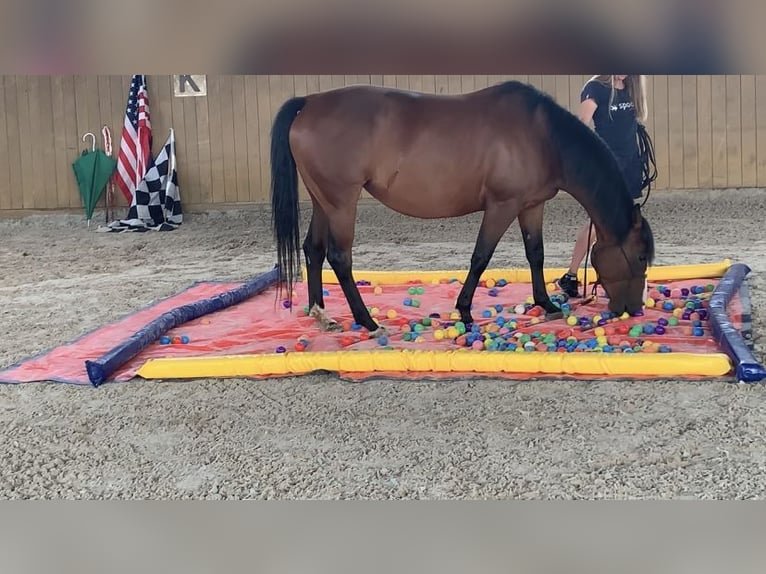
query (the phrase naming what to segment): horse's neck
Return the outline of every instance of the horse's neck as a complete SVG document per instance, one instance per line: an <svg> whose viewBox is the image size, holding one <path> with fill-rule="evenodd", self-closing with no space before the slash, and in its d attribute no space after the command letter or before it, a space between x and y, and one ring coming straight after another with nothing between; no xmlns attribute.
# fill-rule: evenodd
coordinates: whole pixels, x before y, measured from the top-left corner
<svg viewBox="0 0 766 574"><path fill-rule="evenodd" d="M598 241L602 244L611 244L619 242L617 238L606 223L608 217L616 217L620 214L605 214L594 208L591 201L585 201L575 195L575 197L585 210L589 217L594 227Z"/></svg>

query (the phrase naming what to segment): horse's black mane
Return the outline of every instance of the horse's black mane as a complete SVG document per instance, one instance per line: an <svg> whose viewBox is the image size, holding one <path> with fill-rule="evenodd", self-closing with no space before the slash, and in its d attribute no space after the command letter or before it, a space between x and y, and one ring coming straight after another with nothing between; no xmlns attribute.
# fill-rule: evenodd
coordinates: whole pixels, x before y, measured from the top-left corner
<svg viewBox="0 0 766 574"><path fill-rule="evenodd" d="M552 133L552 138L559 146L563 172L567 181L574 182L592 193L592 207L602 215L601 220L620 241L624 239L630 230L634 205L630 192L615 157L603 139L585 124L575 115L559 104L549 95L528 84L515 81L509 81L497 85L493 88L500 94L522 94L532 110L541 107L545 110ZM643 234L653 253L653 243L651 231L645 223Z"/></svg>

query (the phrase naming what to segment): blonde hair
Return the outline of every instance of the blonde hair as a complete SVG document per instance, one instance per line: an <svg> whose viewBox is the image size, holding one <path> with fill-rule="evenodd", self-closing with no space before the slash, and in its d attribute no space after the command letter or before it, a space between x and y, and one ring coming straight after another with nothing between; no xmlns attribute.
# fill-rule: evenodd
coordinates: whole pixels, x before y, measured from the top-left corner
<svg viewBox="0 0 766 574"><path fill-rule="evenodd" d="M646 94L646 79L645 75L627 75L624 81L627 92L636 109L636 116L640 122L645 122L648 116L648 110ZM614 75L595 75L587 81L597 81L611 88L609 104L611 109L614 96Z"/></svg>

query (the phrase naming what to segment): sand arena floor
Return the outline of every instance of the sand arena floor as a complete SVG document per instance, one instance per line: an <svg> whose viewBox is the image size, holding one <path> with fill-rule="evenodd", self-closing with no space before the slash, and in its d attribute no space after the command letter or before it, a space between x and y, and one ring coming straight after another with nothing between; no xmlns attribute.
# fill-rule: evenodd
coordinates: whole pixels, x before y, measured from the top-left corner
<svg viewBox="0 0 766 574"><path fill-rule="evenodd" d="M347 383L328 375L262 381L209 380L169 383L137 381L94 388L55 384L0 385L0 498L364 498L762 498L766 488L766 388L721 382L481 381ZM81 216L51 215L0 221L0 363L1 367L71 339L180 290L197 280L245 278L273 267L274 254L266 209L191 215L179 231L159 234L88 234ZM766 190L703 191L654 193L646 210L657 239L658 264L706 263L728 258L749 264L756 336L766 331L766 233ZM478 215L444 222L407 219L374 204L360 208L354 257L357 268L466 268L479 224ZM584 211L563 193L546 207L546 266L566 265L577 226L584 220ZM491 266L526 266L517 223L500 244ZM756 338L757 358L764 361L764 339Z"/></svg>

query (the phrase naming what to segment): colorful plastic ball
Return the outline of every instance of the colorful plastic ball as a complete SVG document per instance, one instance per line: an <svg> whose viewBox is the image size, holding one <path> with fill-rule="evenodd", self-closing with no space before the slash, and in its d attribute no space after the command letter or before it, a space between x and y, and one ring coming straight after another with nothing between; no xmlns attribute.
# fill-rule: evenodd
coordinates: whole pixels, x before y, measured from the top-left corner
<svg viewBox="0 0 766 574"><path fill-rule="evenodd" d="M378 338L378 343L380 346L384 346L388 345L388 337L386 336L382 336Z"/></svg>
<svg viewBox="0 0 766 574"><path fill-rule="evenodd" d="M693 335L697 337L701 337L704 336L704 332L703 328L699 327L695 327L693 330Z"/></svg>
<svg viewBox="0 0 766 574"><path fill-rule="evenodd" d="M172 337L172 343L175 344L180 344L181 342L181 337L179 336L176 336Z"/></svg>
<svg viewBox="0 0 766 574"><path fill-rule="evenodd" d="M673 302L669 301L665 301L662 305L663 310L670 311L674 310L674 306Z"/></svg>
<svg viewBox="0 0 766 574"><path fill-rule="evenodd" d="M671 352L671 348L669 346L665 345L660 345L658 349L659 352L662 353L669 353Z"/></svg>
<svg viewBox="0 0 766 574"><path fill-rule="evenodd" d="M474 350L480 350L484 349L484 345L483 341L478 340L474 340L472 344L471 343L471 348Z"/></svg>
<svg viewBox="0 0 766 574"><path fill-rule="evenodd" d="M286 348L283 346L278 346L276 349L276 353L284 353L286 352Z"/></svg>
<svg viewBox="0 0 766 574"><path fill-rule="evenodd" d="M375 287L373 291L375 293L373 294L379 295L383 293L383 289L382 288L378 286L379 287Z"/></svg>
<svg viewBox="0 0 766 574"><path fill-rule="evenodd" d="M648 297L645 301L645 306L649 308L651 308L655 307L655 299L651 297Z"/></svg>
<svg viewBox="0 0 766 574"><path fill-rule="evenodd" d="M654 333L658 335L662 335L665 334L666 331L664 327L660 325L659 325L654 329Z"/></svg>
<svg viewBox="0 0 766 574"><path fill-rule="evenodd" d="M328 296L330 295L329 290L325 289L323 289L323 294L324 296Z"/></svg>
<svg viewBox="0 0 766 574"><path fill-rule="evenodd" d="M171 343L171 338L167 336L161 336L159 340L159 343L163 345L167 345Z"/></svg>
<svg viewBox="0 0 766 574"><path fill-rule="evenodd" d="M181 338L180 342L183 344L187 344L190 342L190 338L186 335L182 335Z"/></svg>
<svg viewBox="0 0 766 574"><path fill-rule="evenodd" d="M391 309L387 311L386 315L388 319L394 319L397 317L397 313L395 310Z"/></svg>

